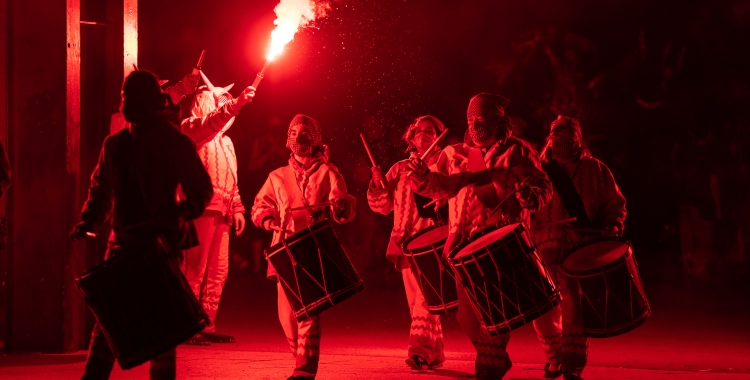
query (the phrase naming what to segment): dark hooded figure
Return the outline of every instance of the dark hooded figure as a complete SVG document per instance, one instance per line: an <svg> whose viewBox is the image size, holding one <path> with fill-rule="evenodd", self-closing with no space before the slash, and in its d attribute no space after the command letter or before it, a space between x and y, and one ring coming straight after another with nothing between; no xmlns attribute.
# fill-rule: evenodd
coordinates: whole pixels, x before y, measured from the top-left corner
<svg viewBox="0 0 750 380"><path fill-rule="evenodd" d="M122 92L122 113L131 126L105 138L97 166L92 174L88 197L81 214L81 220L71 232L71 238L79 240L111 218L112 228L106 257L117 254L130 246L139 245L162 238L176 257L181 251L198 243L190 238L186 222L196 218L202 214L213 195L211 180L202 163L191 140L178 130L179 108L173 105L168 95L161 93L157 77L146 71L133 71L124 81ZM98 323L94 329L83 379L107 379L113 367L115 358ZM174 348L151 361L151 379L174 379L176 375ZM181 189L180 196L183 201L178 201L178 185Z"/></svg>

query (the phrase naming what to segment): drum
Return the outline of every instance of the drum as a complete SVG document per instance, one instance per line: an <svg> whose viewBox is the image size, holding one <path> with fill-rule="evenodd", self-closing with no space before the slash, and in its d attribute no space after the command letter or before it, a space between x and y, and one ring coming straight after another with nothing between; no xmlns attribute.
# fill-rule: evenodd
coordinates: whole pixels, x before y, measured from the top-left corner
<svg viewBox="0 0 750 380"><path fill-rule="evenodd" d="M452 250L449 256L449 261L466 291L471 304L480 322L490 335L500 335L522 326L534 320L550 310L560 302L560 292L538 255L536 245L524 225L519 223L504 225L496 225L486 228Z"/></svg>
<svg viewBox="0 0 750 380"><path fill-rule="evenodd" d="M201 331L210 323L209 318L191 290L175 259L168 258L165 249L150 244L123 249L81 275L74 281L97 320L120 366L124 369L132 368L155 358L180 344Z"/></svg>
<svg viewBox="0 0 750 380"><path fill-rule="evenodd" d="M573 248L562 263L562 270L574 304L578 311L583 332L590 337L612 337L631 331L645 322L652 313L641 282L631 243L625 239L614 237L607 237L589 241Z"/></svg>
<svg viewBox="0 0 750 380"><path fill-rule="evenodd" d="M266 258L276 271L278 278L294 312L295 318L300 322L308 319L364 290L364 284L344 251L329 221L324 220L296 233L265 251Z"/></svg>
<svg viewBox="0 0 750 380"><path fill-rule="evenodd" d="M452 269L448 267L443 258L443 251L449 229L447 225L427 227L403 243L404 254L424 296L428 311L432 314L444 314L455 312L458 307L458 297L455 278Z"/></svg>

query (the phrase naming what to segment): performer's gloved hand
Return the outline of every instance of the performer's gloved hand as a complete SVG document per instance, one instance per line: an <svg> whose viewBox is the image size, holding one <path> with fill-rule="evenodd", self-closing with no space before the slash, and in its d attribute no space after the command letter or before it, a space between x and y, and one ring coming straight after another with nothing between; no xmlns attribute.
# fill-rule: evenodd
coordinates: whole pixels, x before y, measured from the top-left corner
<svg viewBox="0 0 750 380"><path fill-rule="evenodd" d="M187 75L182 79L182 83L186 94L191 94L195 93L199 83L200 79L200 74L192 74L192 73Z"/></svg>
<svg viewBox="0 0 750 380"><path fill-rule="evenodd" d="M255 95L256 88L249 86L243 90L241 94L237 97L236 102L237 106L243 106L247 103L251 102Z"/></svg>
<svg viewBox="0 0 750 380"><path fill-rule="evenodd" d="M610 226L605 226L602 230L602 235L610 237L611 236L621 236L622 232L618 226L612 225Z"/></svg>
<svg viewBox="0 0 750 380"><path fill-rule="evenodd" d="M373 189L382 189L384 188L380 185L382 184L386 184L387 182L386 178L382 171L379 167L373 167L371 168L372 174L372 179L370 183L370 187Z"/></svg>
<svg viewBox="0 0 750 380"><path fill-rule="evenodd" d="M408 169L416 176L421 177L427 174L429 170L425 162L419 158L412 158L408 164Z"/></svg>
<svg viewBox="0 0 750 380"><path fill-rule="evenodd" d="M235 213L233 216L233 226L235 230L235 235L238 236L243 232L246 225L246 221L244 215L241 213Z"/></svg>
<svg viewBox="0 0 750 380"><path fill-rule="evenodd" d="M522 207L530 207L534 202L533 197L533 192L531 187L527 181L523 181L515 184L516 191L516 196L518 200Z"/></svg>
<svg viewBox="0 0 750 380"><path fill-rule="evenodd" d="M333 200L332 201L332 209L335 215L338 215L345 211L347 206L347 202L346 199L342 198L337 198Z"/></svg>
<svg viewBox="0 0 750 380"><path fill-rule="evenodd" d="M270 231L272 230L276 230L279 228L278 223L274 218L269 217L263 220L262 225L263 229Z"/></svg>
<svg viewBox="0 0 750 380"><path fill-rule="evenodd" d="M72 240L79 241L84 239L88 236L87 233L91 233L94 227L83 221L80 221L72 230L69 235Z"/></svg>

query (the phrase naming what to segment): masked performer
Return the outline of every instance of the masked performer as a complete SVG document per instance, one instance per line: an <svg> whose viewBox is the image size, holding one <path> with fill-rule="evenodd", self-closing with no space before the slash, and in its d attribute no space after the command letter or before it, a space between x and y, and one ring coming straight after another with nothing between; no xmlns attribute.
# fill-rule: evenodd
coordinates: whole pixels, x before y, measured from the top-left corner
<svg viewBox="0 0 750 380"><path fill-rule="evenodd" d="M322 144L320 125L312 117L299 114L294 117L289 126L286 145L292 153L289 159L289 164L272 172L257 195L251 212L253 223L258 227L274 231L272 245L280 242L283 238L323 220L328 210L322 207L290 212L290 208L331 202L330 218L339 223L347 223L355 217L356 201L352 195L348 194L344 180L337 168L328 162L327 147ZM269 263L267 278L277 281L279 318L296 361L296 366L290 379L313 379L317 373L321 332L319 314L300 323L296 320L292 309L273 266Z"/></svg>
<svg viewBox="0 0 750 380"><path fill-rule="evenodd" d="M407 363L413 369L433 368L442 364L445 359L443 351L443 338L440 317L429 312L417 278L412 271L402 252L402 244L417 232L435 224L434 218L422 217L411 187L411 178L408 174L409 158L398 162L384 175L379 167L372 168L373 177L367 192L368 203L373 211L386 215L394 212L394 224L386 255L402 273L410 313L412 318ZM426 115L418 118L409 126L403 137L408 146L411 158L421 157L445 128L443 124L433 116ZM434 170L440 150L436 150L424 160L430 169ZM422 202L423 207L427 202Z"/></svg>
<svg viewBox="0 0 750 380"><path fill-rule="evenodd" d="M111 217L112 228L106 256L116 255L134 246L142 246L163 237L174 256L179 256L179 250L189 248L185 221L194 219L201 215L212 197L211 179L204 168L191 140L178 131L179 107L171 105L167 95L162 93L156 77L147 71L134 71L125 80L122 93L123 101L122 113L131 126L107 137L104 142L98 164L92 175L88 198L80 216L81 220L70 234L73 239L81 239ZM108 379L116 359L101 329L97 323L93 333L83 379ZM175 350L173 349L151 361L151 379L175 379ZM179 185L184 201L176 202Z"/></svg>
<svg viewBox="0 0 750 380"><path fill-rule="evenodd" d="M578 322L578 316L561 270L563 255L576 245L594 236L580 234L574 229L554 222L576 217L572 225L579 228L601 228L603 236L618 236L622 234L626 215L625 200L606 165L593 157L583 145L580 125L575 119L561 116L551 124L551 131L542 154L542 166L555 187L551 201L534 214L535 238L541 258L557 281L562 297L562 302L550 311L534 321L534 326L548 361L543 378L554 379L562 376L566 380L581 379L581 374L586 364L589 339L584 335Z"/></svg>
<svg viewBox="0 0 750 380"><path fill-rule="evenodd" d="M509 101L503 97L486 93L480 93L471 99L467 112L468 129L463 142L446 147L438 159L435 171L431 171L419 158L410 161L410 169L414 171L412 182L417 193L433 198L449 197L449 234L445 247L445 254L475 233L499 222L528 221L530 211L535 211L545 204L551 195L551 185L541 168L535 151L524 141L511 136L511 123L504 110ZM461 284L457 281L459 297L458 321L476 349L476 379L500 379L511 369L511 361L506 351L510 333L491 337L482 327ZM497 204L516 189L516 200L508 202L495 214L490 213Z"/></svg>
<svg viewBox="0 0 750 380"><path fill-rule="evenodd" d="M241 234L245 226L245 209L241 201L237 183L237 161L232 140L225 133L230 128L241 108L255 96L255 88L247 87L237 99L233 99L229 91L233 85L225 87L214 87L204 74L205 88L194 97L191 110L192 116L182 121L181 128L195 143L204 166L210 175L213 185L214 196L203 214L194 221L200 245L186 251L183 269L189 284L210 318L211 324L201 333L191 338L187 344L206 345L213 343L231 343L235 341L233 336L217 333L215 322L223 287L228 276L229 256L229 236L230 226L234 226L236 235Z"/></svg>

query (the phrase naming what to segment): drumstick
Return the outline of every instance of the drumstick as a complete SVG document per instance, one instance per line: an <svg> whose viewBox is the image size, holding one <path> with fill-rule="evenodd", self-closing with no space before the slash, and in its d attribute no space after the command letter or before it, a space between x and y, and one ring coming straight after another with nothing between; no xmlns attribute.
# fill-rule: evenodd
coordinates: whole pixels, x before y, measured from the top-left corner
<svg viewBox="0 0 750 380"><path fill-rule="evenodd" d="M374 158L368 145L365 138L361 132L360 136L365 149L371 162L372 166L372 167L376 168L378 167L375 162ZM379 183L381 186L381 188L385 189L386 187L383 181L381 180L380 179Z"/></svg>
<svg viewBox="0 0 750 380"><path fill-rule="evenodd" d="M331 202L326 202L324 203L316 204L312 205L308 205L295 208L291 208L287 211L296 211L314 208L329 206L335 205Z"/></svg>
<svg viewBox="0 0 750 380"><path fill-rule="evenodd" d="M491 212L488 217L489 218L490 217L496 212L508 201L517 193L517 190L514 190L504 198Z"/></svg>
<svg viewBox="0 0 750 380"><path fill-rule="evenodd" d="M576 228L572 227L568 229L570 229L577 232L591 233L598 234L602 235L602 230L593 228Z"/></svg>
<svg viewBox="0 0 750 380"><path fill-rule="evenodd" d="M449 130L447 127L446 130L438 137L436 139L428 148L423 154L420 158L420 160L424 161L432 152L434 149L442 139L445 135L446 136ZM413 172L410 171L407 175L407 176L411 176Z"/></svg>
<svg viewBox="0 0 750 380"><path fill-rule="evenodd" d="M447 198L448 197L443 197L435 199L434 200L422 206L423 208L427 208L427 207L435 204Z"/></svg>
<svg viewBox="0 0 750 380"><path fill-rule="evenodd" d="M576 221L578 219L575 217L571 217L573 218L569 218L556 221L547 223L540 224L539 227L544 227L553 226L561 224L565 224L567 223Z"/></svg>

